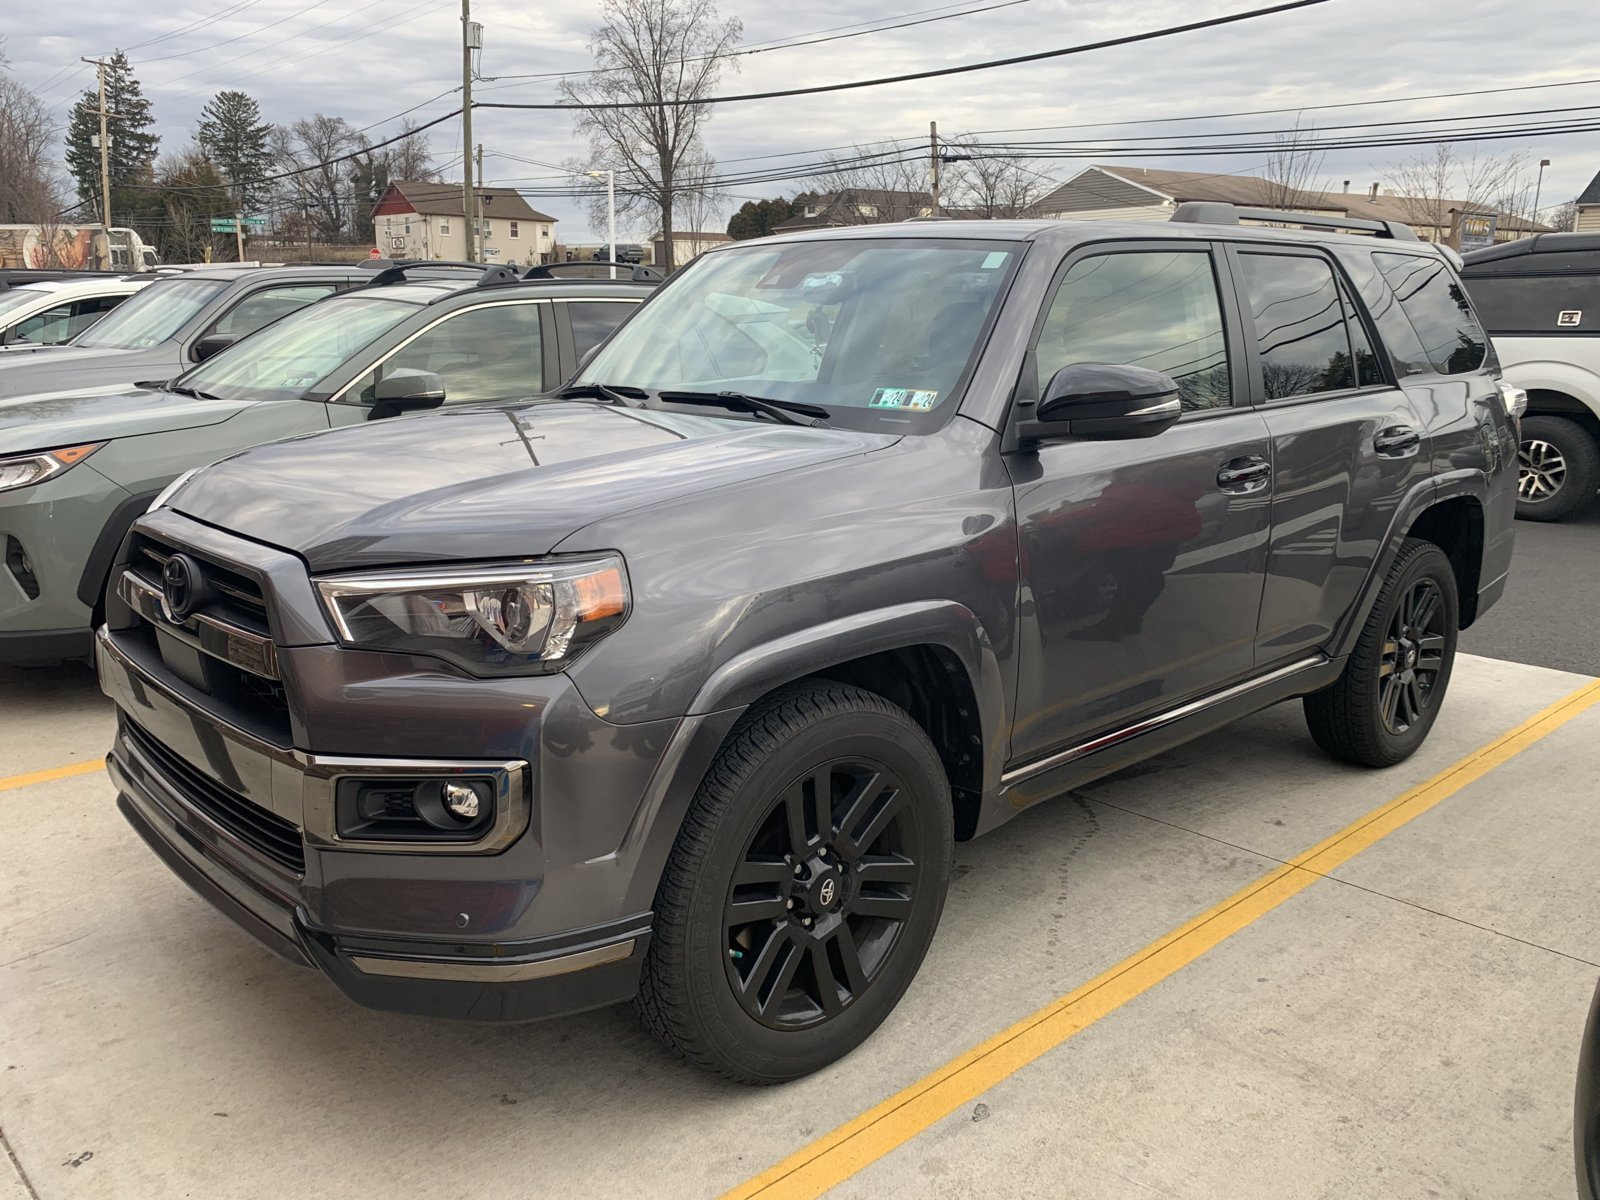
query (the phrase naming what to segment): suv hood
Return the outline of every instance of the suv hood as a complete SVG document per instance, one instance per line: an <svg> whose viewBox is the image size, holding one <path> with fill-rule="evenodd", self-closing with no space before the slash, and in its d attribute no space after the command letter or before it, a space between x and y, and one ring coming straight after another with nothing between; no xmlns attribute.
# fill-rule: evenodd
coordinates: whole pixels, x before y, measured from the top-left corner
<svg viewBox="0 0 1600 1200"><path fill-rule="evenodd" d="M367 566L528 556L547 553L568 535L603 517L756 478L886 447L899 435L783 425L686 413L617 408L601 403L555 401L508 407L464 409L315 434L246 451L202 471L168 501L174 510L302 556L314 571Z"/></svg>
<svg viewBox="0 0 1600 1200"><path fill-rule="evenodd" d="M202 400L153 389L124 388L43 395L26 395L0 399L0 455L4 455L216 424L251 406L247 401Z"/></svg>

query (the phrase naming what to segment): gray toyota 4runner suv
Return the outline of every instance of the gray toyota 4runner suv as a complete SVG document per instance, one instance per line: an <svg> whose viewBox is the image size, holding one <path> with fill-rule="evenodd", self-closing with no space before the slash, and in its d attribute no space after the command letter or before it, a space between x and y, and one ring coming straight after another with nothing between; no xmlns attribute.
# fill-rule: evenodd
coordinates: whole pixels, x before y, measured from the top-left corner
<svg viewBox="0 0 1600 1200"><path fill-rule="evenodd" d="M97 646L103 685L121 711L110 766L125 817L171 869L261 941L372 1007L480 1019L522 1019L634 998L648 1026L693 1062L744 1081L774 1083L818 1069L861 1043L897 1005L940 920L956 841L989 831L1032 804L1287 698L1300 697L1315 741L1340 760L1382 767L1415 752L1440 712L1460 630L1502 594L1511 557L1519 393L1505 386L1451 263L1402 227L1370 223L1292 232L1240 223L1275 216L1215 205L1184 208L1172 224L936 222L844 229L735 244L706 254L641 305L557 397L506 408L445 412L250 450L201 472L157 503L125 541Z"/></svg>

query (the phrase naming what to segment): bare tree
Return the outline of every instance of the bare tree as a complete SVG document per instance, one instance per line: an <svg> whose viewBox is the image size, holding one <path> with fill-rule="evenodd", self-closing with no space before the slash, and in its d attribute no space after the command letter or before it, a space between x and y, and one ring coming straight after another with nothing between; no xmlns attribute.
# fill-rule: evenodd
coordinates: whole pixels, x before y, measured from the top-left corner
<svg viewBox="0 0 1600 1200"><path fill-rule="evenodd" d="M929 165L926 148L896 140L854 146L848 151L835 151L822 155L823 167L812 180L814 191L836 197L828 210L829 218L845 224L872 224L890 222L916 216L931 205Z"/></svg>
<svg viewBox="0 0 1600 1200"><path fill-rule="evenodd" d="M1475 148L1463 153L1454 144L1440 143L1403 161L1386 174L1407 222L1432 241L1445 241L1452 228L1452 209L1468 211L1492 211L1495 200L1522 171L1524 158L1520 153L1488 154Z"/></svg>
<svg viewBox="0 0 1600 1200"><path fill-rule="evenodd" d="M712 95L728 57L743 34L739 19L721 20L714 0L602 0L603 25L592 32L589 45L595 61L595 72L579 79L561 81L561 92L573 105L586 106L574 119L575 132L589 140L590 156L585 169L613 169L619 216L654 209L662 236L670 247L674 225L673 210L684 168L705 157L700 131L710 116Z"/></svg>
<svg viewBox="0 0 1600 1200"><path fill-rule="evenodd" d="M277 171L304 171L285 182L285 190L279 198L281 207L296 205L302 207L319 239L337 242L350 235L355 225L353 210L363 202L355 196L351 161L332 161L365 149L368 141L342 118L318 114L273 130L272 150Z"/></svg>
<svg viewBox="0 0 1600 1200"><path fill-rule="evenodd" d="M65 190L51 160L50 150L60 130L46 107L33 92L7 73L0 73L0 223L36 223L53 221L65 202Z"/></svg>
<svg viewBox="0 0 1600 1200"><path fill-rule="evenodd" d="M684 164L680 170L676 206L688 231L697 233L721 229L725 222L728 205L725 198L715 186L716 162L709 154L704 154Z"/></svg>
<svg viewBox="0 0 1600 1200"><path fill-rule="evenodd" d="M1320 175L1325 154L1316 148L1315 125L1302 123L1302 114L1297 113L1291 128L1273 137L1274 148L1268 155L1259 188L1263 206L1279 211L1301 209L1307 206L1307 192L1319 191Z"/></svg>
<svg viewBox="0 0 1600 1200"><path fill-rule="evenodd" d="M1016 158L987 156L974 138L967 137L953 140L950 145L954 155L965 156L967 161L952 165L957 169L945 172L941 192L951 198L945 207L969 216L986 219L1000 219L1018 216L1057 185Z"/></svg>
<svg viewBox="0 0 1600 1200"><path fill-rule="evenodd" d="M1545 216L1542 223L1557 231L1567 232L1575 230L1577 213L1577 203L1575 199L1569 199L1545 210Z"/></svg>

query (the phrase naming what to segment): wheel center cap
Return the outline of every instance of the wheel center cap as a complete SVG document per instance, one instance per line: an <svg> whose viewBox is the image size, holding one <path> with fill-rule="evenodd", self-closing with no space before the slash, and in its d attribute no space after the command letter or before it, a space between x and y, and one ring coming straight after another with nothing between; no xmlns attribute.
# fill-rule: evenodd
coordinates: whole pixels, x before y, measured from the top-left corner
<svg viewBox="0 0 1600 1200"><path fill-rule="evenodd" d="M813 863L804 880L798 882L794 893L807 912L819 916L835 911L841 906L845 891L843 879L834 867L819 863Z"/></svg>

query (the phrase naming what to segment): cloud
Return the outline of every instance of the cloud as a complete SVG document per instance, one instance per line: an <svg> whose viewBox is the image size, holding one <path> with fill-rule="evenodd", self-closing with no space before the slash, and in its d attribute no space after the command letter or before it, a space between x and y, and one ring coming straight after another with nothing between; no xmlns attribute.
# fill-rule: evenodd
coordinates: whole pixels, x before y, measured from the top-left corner
<svg viewBox="0 0 1600 1200"><path fill-rule="evenodd" d="M731 168L742 158L893 138L925 139L930 119L949 137L966 131L1113 121L1147 122L1190 114L1332 103L1600 76L1586 42L1572 32L1590 23L1592 0L1542 0L1511 13L1497 0L1333 0L1320 6L1176 37L1027 65L867 90L721 106L707 127L709 148ZM200 107L216 90L235 86L256 96L269 120L285 122L320 111L364 127L460 85L459 6L456 0L260 0L218 20L216 6L188 2L159 11L124 0L77 0L61 29L10 31L5 48L14 72L64 114L93 71L75 60L127 44L169 151L187 143ZM1252 1L1029 0L996 11L813 46L749 54L724 73L724 91L759 91L887 75L1065 46L1242 10ZM590 61L585 41L599 18L598 4L523 5L515 0L476 0L473 16L486 26L482 74L495 77L584 69ZM475 115L475 139L486 145L488 177L528 189L536 206L561 218L565 236L585 241L588 221L573 199L538 195L551 172L516 160L558 163L582 153L564 113L491 111ZM889 10L869 0L818 0L809 6L723 10L744 20L746 46L911 12L927 0L904 0ZM1600 85L1317 113L1317 125L1497 112L1600 102ZM1543 182L1545 203L1576 195L1600 167L1600 135L1583 134L1485 144L1490 152L1515 150L1554 161ZM1330 152L1321 169L1328 186L1365 187L1410 150ZM1073 138L1092 132L1129 138L1280 127L1285 118L1256 117L1183 126L1136 124L1101 130L1007 136ZM546 101L557 97L553 79L482 82L479 99ZM1234 172L1258 167L1260 155L1130 159L1142 165ZM431 134L437 160L460 158L460 122L451 121ZM413 114L422 119L450 110L458 98L448 94ZM753 185L739 196L793 193L797 184ZM1040 166L1055 177L1070 175L1081 163L1059 159ZM372 130L375 138L398 127L392 122Z"/></svg>

